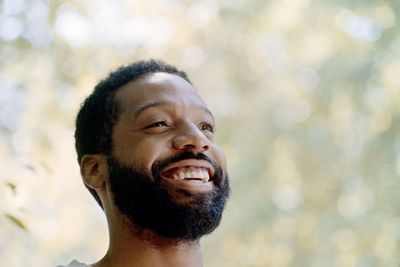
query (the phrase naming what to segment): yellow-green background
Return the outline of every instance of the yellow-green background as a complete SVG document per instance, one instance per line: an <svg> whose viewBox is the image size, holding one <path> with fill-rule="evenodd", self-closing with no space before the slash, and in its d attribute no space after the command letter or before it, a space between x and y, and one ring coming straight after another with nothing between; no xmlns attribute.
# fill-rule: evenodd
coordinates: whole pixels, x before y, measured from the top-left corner
<svg viewBox="0 0 400 267"><path fill-rule="evenodd" d="M80 103L98 81L118 66L151 57L163 59L187 71L218 120L217 140L227 153L233 192L220 228L202 242L206 267L260 266L273 267L400 267L400 140L398 136L400 99L400 1L345 0L235 0L169 1L143 0L129 1L95 0L88 1L2 0L0 6L0 266L54 266L75 259L89 263L99 259L107 249L107 232L104 216L81 182L73 144L74 119Z"/></svg>

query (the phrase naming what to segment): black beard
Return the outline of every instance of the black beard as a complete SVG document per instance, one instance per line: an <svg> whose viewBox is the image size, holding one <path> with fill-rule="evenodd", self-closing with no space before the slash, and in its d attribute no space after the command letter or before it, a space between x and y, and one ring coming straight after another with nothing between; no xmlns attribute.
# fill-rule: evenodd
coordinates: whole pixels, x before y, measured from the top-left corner
<svg viewBox="0 0 400 267"><path fill-rule="evenodd" d="M112 157L108 157L109 173L109 178L115 204L118 208L129 220L138 231L143 233L146 229L154 233L162 237L179 242L180 241L193 241L197 240L202 236L211 233L219 224L221 220L224 207L230 191L229 183L227 175L224 176L222 169L215 164L211 159L203 154L195 154L191 152L185 152L177 156L153 163L152 172L153 179L143 172L139 171L133 167L123 165L117 160ZM161 176L161 171L170 164L185 159L198 159L205 160L212 164L215 169L215 175L213 178L214 186L212 190L208 192L193 192L185 190L176 190L190 198L190 202L180 203L170 194L170 190L162 183Z"/></svg>

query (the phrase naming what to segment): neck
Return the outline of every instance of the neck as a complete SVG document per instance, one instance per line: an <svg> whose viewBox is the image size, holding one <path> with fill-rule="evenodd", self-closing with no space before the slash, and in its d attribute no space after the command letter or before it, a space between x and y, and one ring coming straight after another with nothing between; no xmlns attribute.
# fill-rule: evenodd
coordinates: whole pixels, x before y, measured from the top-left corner
<svg viewBox="0 0 400 267"><path fill-rule="evenodd" d="M194 241L179 241L163 238L149 231L137 231L130 223L125 220L125 222L114 224L109 223L110 237L110 241L109 248L104 258L94 265L96 267L132 267L148 267L152 266L163 267L202 267L202 257L200 245L198 240Z"/></svg>

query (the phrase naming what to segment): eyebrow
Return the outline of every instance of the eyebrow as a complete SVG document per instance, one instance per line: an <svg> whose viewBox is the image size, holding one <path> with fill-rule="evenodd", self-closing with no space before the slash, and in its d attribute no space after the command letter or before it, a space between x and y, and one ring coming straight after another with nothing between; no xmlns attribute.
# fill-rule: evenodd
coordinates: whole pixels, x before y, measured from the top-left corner
<svg viewBox="0 0 400 267"><path fill-rule="evenodd" d="M134 114L134 118L136 119L141 113L148 109L155 107L167 105L171 105L172 103L173 102L165 101L155 101L157 102L152 102L145 104L137 109ZM193 107L198 108L204 111L209 114L212 118L214 120L215 120L213 115L210 110L203 106L195 106Z"/></svg>

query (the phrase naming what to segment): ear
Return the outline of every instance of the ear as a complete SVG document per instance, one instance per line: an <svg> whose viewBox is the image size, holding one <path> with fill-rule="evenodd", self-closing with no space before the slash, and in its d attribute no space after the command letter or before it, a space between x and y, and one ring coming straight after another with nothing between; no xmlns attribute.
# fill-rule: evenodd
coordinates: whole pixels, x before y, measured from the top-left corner
<svg viewBox="0 0 400 267"><path fill-rule="evenodd" d="M105 185L105 180L108 174L108 166L107 161L105 156L100 154L95 154L91 155L87 154L82 157L80 164L80 168L82 177L85 184L91 188L96 190L101 188Z"/></svg>

